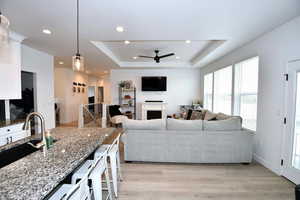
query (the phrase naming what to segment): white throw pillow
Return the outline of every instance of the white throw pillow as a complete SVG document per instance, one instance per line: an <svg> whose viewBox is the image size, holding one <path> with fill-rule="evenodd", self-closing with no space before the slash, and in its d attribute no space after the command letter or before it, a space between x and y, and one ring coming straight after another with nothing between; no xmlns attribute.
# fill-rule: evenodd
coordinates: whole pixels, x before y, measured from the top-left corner
<svg viewBox="0 0 300 200"><path fill-rule="evenodd" d="M167 121L167 129L170 130L202 130L203 126L202 122L204 121L202 120L183 120L168 118Z"/></svg>
<svg viewBox="0 0 300 200"><path fill-rule="evenodd" d="M225 120L230 118L232 117L223 113L221 113L219 112L216 117L217 120Z"/></svg>
<svg viewBox="0 0 300 200"><path fill-rule="evenodd" d="M204 120L211 120L216 118L217 114L209 111L207 110L204 117Z"/></svg>
<svg viewBox="0 0 300 200"><path fill-rule="evenodd" d="M205 131L225 131L240 130L242 129L242 125L241 120L239 117L232 117L230 118L225 120L209 121L203 121L204 132Z"/></svg>
<svg viewBox="0 0 300 200"><path fill-rule="evenodd" d="M165 120L161 119L145 120L136 120L128 119L124 121L123 126L125 129L134 130L163 130L166 128L166 124Z"/></svg>

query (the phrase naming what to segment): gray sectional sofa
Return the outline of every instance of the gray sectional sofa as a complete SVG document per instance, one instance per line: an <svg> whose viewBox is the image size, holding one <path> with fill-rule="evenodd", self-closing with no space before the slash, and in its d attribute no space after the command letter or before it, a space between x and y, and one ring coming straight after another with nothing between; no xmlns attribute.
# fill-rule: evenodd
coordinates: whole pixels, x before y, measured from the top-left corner
<svg viewBox="0 0 300 200"><path fill-rule="evenodd" d="M224 120L206 121L208 120L189 120L167 119L145 120L126 120L123 125L125 132L122 137L125 147L125 161L163 162L190 163L248 163L252 162L254 132L243 128L241 118L237 117L231 117Z"/></svg>

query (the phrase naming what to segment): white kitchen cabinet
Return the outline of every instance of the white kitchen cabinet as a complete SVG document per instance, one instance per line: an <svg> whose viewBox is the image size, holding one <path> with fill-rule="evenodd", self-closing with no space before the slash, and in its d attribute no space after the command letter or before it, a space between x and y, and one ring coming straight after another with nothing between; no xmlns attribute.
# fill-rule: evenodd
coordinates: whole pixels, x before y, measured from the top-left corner
<svg viewBox="0 0 300 200"><path fill-rule="evenodd" d="M6 136L0 136L0 146L2 146L8 144L9 144L9 138Z"/></svg>
<svg viewBox="0 0 300 200"><path fill-rule="evenodd" d="M13 125L0 128L0 146L2 146L19 140L30 136L30 131L28 130L22 130L23 124L24 123L20 123L20 124Z"/></svg>
<svg viewBox="0 0 300 200"><path fill-rule="evenodd" d="M24 38L23 36L10 32L10 41L8 44L0 46L0 99L21 99L21 43Z"/></svg>
<svg viewBox="0 0 300 200"><path fill-rule="evenodd" d="M23 131L17 132L12 133L11 136L11 141L14 142L27 137L30 135L26 134L30 131L24 130Z"/></svg>
<svg viewBox="0 0 300 200"><path fill-rule="evenodd" d="M0 63L0 99L21 99L21 66L15 65L6 64Z"/></svg>

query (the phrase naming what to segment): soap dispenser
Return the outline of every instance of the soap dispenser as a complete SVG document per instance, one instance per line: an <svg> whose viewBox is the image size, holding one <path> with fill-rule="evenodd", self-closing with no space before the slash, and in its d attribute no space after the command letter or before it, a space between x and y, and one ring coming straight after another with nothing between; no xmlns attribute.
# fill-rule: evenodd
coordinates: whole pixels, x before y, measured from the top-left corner
<svg viewBox="0 0 300 200"><path fill-rule="evenodd" d="M53 137L51 135L49 130L47 130L46 133L46 143L47 149L48 149L53 146Z"/></svg>

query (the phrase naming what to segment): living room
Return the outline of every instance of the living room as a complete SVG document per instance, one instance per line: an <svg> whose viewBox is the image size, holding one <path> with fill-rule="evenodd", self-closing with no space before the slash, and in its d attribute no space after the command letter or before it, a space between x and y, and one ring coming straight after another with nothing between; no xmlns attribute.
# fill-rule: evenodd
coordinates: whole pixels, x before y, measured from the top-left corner
<svg viewBox="0 0 300 200"><path fill-rule="evenodd" d="M70 1L0 0L0 121L0 199L80 199L78 187L86 199L165 199L193 200L200 199L246 199L265 200L300 199L300 106L300 36L300 2L296 0L261 1L257 0L247 1L230 0L225 2L214 1L115 1L107 2L75 0Z"/></svg>

